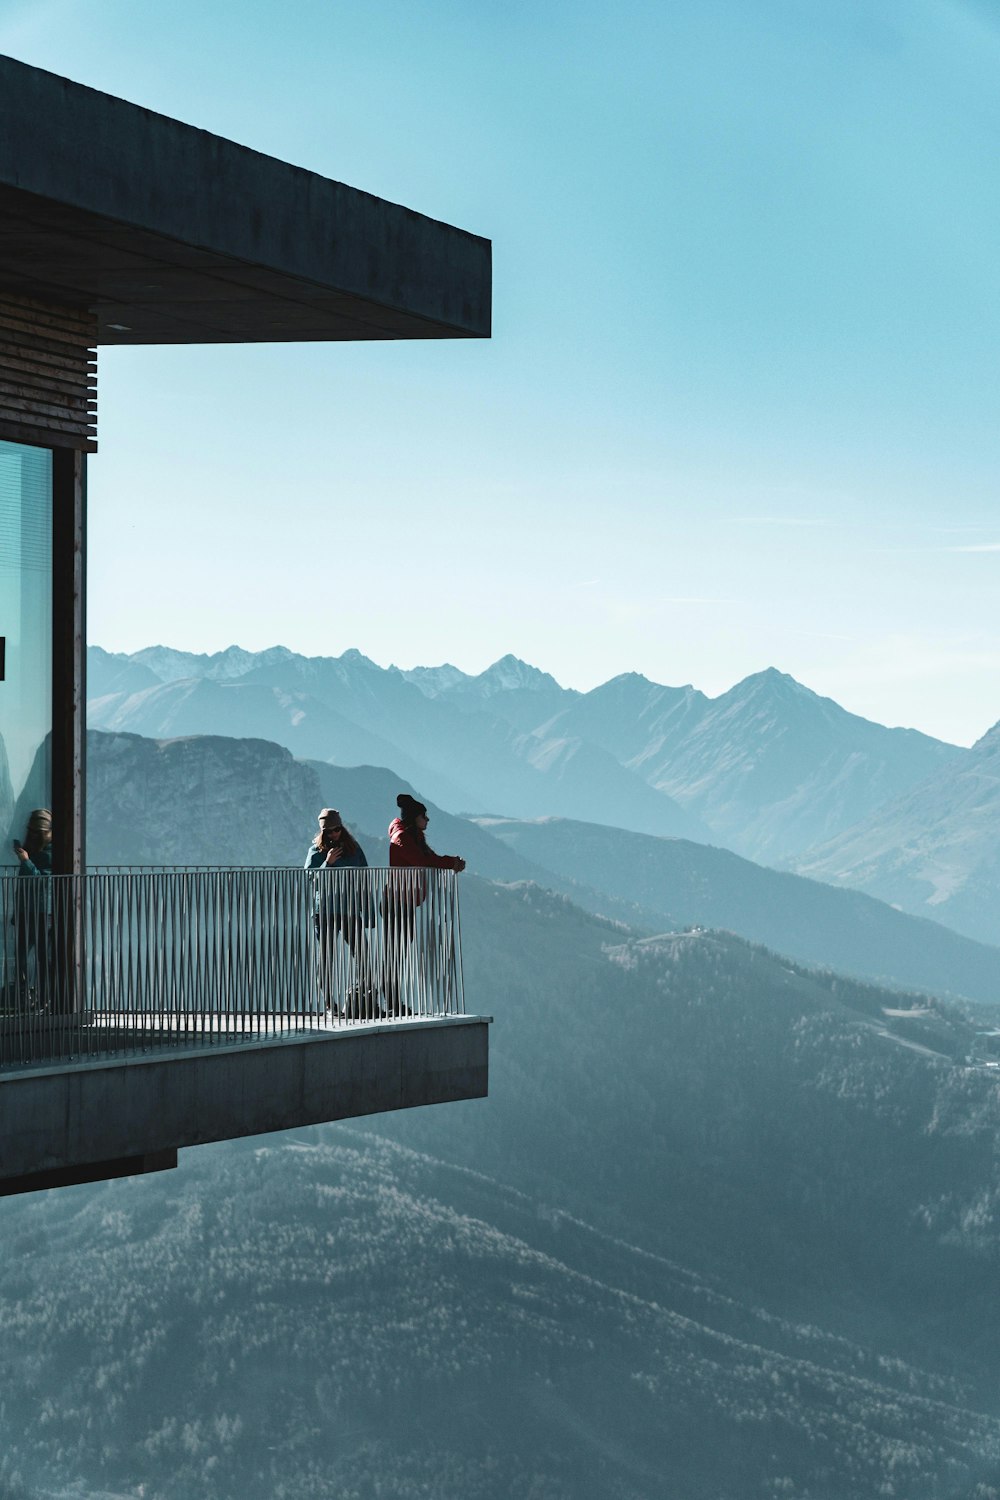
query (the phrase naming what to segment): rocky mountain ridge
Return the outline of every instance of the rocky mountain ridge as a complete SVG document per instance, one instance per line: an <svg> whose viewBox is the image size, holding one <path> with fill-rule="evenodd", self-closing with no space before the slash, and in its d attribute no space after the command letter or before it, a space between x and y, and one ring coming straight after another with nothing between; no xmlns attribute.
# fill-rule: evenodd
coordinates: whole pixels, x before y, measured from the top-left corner
<svg viewBox="0 0 1000 1500"><path fill-rule="evenodd" d="M1000 728L999 724L982 737L961 760L943 765L936 773L887 802L846 832L797 856L794 867L806 876L864 891L914 914L931 917L983 942L1000 943Z"/></svg>
<svg viewBox="0 0 1000 1500"><path fill-rule="evenodd" d="M91 726L161 737L178 733L225 733L233 722L242 734L273 739L305 758L350 764L366 761L393 765L451 811L582 818L638 831L717 843L767 863L787 863L808 847L841 833L889 798L969 753L911 730L885 728L851 714L774 669L755 674L714 700L688 686L667 688L628 673L585 694L563 689L551 676L508 655L477 676L452 667L383 669L354 649L338 657L305 657L280 646L255 654L234 647L207 657L155 647L125 657L91 649Z"/></svg>
<svg viewBox="0 0 1000 1500"><path fill-rule="evenodd" d="M599 803L610 822L708 840L706 826L600 747L576 737L528 733L491 712L469 712L429 697L395 670L383 671L355 650L337 658L304 658L277 648L248 665L242 654L219 653L224 660L170 657L171 672L196 668L200 674L132 692L115 685L126 662L91 649L88 715L91 728L139 733L157 739L183 734L240 734L284 744L300 757L344 764L390 764L453 812L521 808L527 817ZM141 666L159 658L148 652L136 654Z"/></svg>
<svg viewBox="0 0 1000 1500"><path fill-rule="evenodd" d="M619 678L593 691L559 715L548 729L590 736L613 750L624 763L707 822L721 843L760 862L781 865L801 849L855 823L904 787L919 782L942 766L960 761L969 753L908 729L890 729L854 715L773 668L750 676L713 701L691 688L664 689L637 678Z"/></svg>

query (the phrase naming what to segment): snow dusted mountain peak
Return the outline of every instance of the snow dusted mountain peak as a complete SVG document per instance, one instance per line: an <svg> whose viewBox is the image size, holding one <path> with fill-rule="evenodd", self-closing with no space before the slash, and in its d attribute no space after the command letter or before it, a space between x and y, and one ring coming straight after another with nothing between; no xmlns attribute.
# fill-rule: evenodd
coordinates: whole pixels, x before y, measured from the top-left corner
<svg viewBox="0 0 1000 1500"><path fill-rule="evenodd" d="M374 668L381 671L373 660L369 658L357 648L348 648L336 659L343 665L351 667Z"/></svg>
<svg viewBox="0 0 1000 1500"><path fill-rule="evenodd" d="M147 669L158 679L165 682L182 679L189 676L197 675L199 665L203 665L209 658L203 656L197 656L191 653L183 653L162 645L156 645L141 649L130 656L131 661Z"/></svg>
<svg viewBox="0 0 1000 1500"><path fill-rule="evenodd" d="M428 697L437 697L451 688L470 680L468 675L450 663L444 663L436 667L425 667L419 666L409 669L390 668L418 687Z"/></svg>
<svg viewBox="0 0 1000 1500"><path fill-rule="evenodd" d="M252 652L233 644L222 650L212 653L191 653L160 645L150 646L121 659L143 666L162 682L170 682L192 678L205 678L220 681L232 681L244 677L264 664L284 661L294 654L287 647L275 646L260 652Z"/></svg>
<svg viewBox="0 0 1000 1500"><path fill-rule="evenodd" d="M772 666L750 675L738 682L730 691L743 697L754 695L766 695L773 698L780 697L787 699L799 697L815 699L818 695L789 674Z"/></svg>
<svg viewBox="0 0 1000 1500"><path fill-rule="evenodd" d="M257 653L250 652L234 643L223 650L214 654L210 659L213 675L222 676L242 676L257 664Z"/></svg>
<svg viewBox="0 0 1000 1500"><path fill-rule="evenodd" d="M690 683L680 686L668 686L649 678L641 672L627 671L612 677L591 691L595 693L603 693L612 689L622 692L640 692L646 694L676 694L705 696Z"/></svg>
<svg viewBox="0 0 1000 1500"><path fill-rule="evenodd" d="M559 684L552 676L508 653L479 674L474 680L487 696L499 692L520 689L535 691L559 690Z"/></svg>
<svg viewBox="0 0 1000 1500"><path fill-rule="evenodd" d="M658 692L661 686L641 673L633 671L626 671L613 676L589 691L594 694L614 695Z"/></svg>

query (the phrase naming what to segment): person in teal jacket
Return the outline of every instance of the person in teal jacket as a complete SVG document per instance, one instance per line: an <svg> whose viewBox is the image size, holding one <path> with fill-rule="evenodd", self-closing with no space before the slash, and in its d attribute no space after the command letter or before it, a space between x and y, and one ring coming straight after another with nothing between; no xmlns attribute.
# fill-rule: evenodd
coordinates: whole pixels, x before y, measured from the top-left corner
<svg viewBox="0 0 1000 1500"><path fill-rule="evenodd" d="M320 827L307 852L305 868L317 872L314 920L319 949L320 987L326 998L326 1008L333 1011L336 992L348 990L340 1013L350 1019L370 1019L381 1009L369 975L367 932L374 924L374 902L368 882L363 878L338 875L340 871L368 869L367 860L361 846L345 826L338 811L332 808L323 808L318 817ZM342 937L353 959L357 973L353 985L338 983L336 973L336 937Z"/></svg>
<svg viewBox="0 0 1000 1500"><path fill-rule="evenodd" d="M305 863L306 869L358 867L367 869L367 860L361 847L343 824L340 813L335 809L325 808L318 814L319 831L310 844Z"/></svg>
<svg viewBox="0 0 1000 1500"><path fill-rule="evenodd" d="M19 890L14 913L16 982L23 1002L32 1001L43 1009L48 1003L53 960L51 923L52 815L48 809L34 809L29 816L24 843L14 839L14 851L19 861L19 874L32 883ZM34 958L35 983L33 990L28 981L32 954Z"/></svg>

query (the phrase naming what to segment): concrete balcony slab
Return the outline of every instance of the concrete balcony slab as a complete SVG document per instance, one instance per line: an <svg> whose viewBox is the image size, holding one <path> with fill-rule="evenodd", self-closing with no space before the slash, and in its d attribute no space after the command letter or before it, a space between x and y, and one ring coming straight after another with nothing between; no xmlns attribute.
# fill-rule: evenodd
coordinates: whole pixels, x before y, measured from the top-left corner
<svg viewBox="0 0 1000 1500"><path fill-rule="evenodd" d="M235 1042L220 1041L189 1048L173 1045L144 1054L0 1072L0 1194L159 1169L176 1164L176 1151L191 1146L410 1107L483 1097L488 1093L488 1017L461 1016L370 1024L329 1031L310 1030Z"/></svg>

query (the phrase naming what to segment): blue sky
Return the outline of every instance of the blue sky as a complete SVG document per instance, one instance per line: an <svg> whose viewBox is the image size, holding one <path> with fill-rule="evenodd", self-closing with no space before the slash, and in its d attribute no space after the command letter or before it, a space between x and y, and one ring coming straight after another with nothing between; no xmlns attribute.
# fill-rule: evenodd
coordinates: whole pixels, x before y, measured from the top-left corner
<svg viewBox="0 0 1000 1500"><path fill-rule="evenodd" d="M100 368L101 450L91 467L90 638L117 650L159 642L195 649L275 644L331 654L355 645L384 664L450 661L476 671L509 649L581 688L628 669L717 693L745 674L774 664L855 711L969 743L1000 717L998 398L1000 383L1000 22L981 0L677 0L615 4L607 0L297 0L171 0L0 0L0 49L493 238L495 335L491 343L104 351Z"/></svg>

